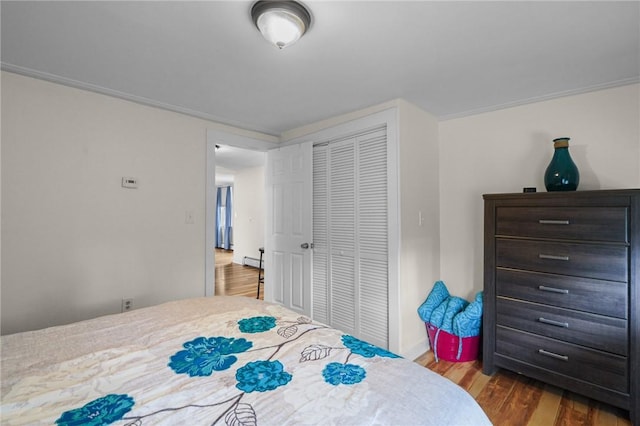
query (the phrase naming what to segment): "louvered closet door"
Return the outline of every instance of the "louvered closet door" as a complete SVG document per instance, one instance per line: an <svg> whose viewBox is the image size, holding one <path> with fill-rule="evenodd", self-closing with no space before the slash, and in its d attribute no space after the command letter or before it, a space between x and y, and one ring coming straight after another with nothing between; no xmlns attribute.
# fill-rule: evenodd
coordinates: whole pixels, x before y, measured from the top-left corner
<svg viewBox="0 0 640 426"><path fill-rule="evenodd" d="M387 151L386 130L382 129L315 147L313 153L313 314L315 319L382 347L388 347L388 318Z"/></svg>

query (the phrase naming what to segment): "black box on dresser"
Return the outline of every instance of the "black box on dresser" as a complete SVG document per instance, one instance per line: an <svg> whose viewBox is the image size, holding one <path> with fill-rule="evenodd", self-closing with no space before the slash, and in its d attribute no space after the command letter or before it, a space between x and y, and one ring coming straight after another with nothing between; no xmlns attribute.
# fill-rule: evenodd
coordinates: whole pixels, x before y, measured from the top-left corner
<svg viewBox="0 0 640 426"><path fill-rule="evenodd" d="M640 424L640 223L640 189L623 190L498 194L484 194L484 251L483 373L492 375L498 366L630 411L632 424Z"/></svg>

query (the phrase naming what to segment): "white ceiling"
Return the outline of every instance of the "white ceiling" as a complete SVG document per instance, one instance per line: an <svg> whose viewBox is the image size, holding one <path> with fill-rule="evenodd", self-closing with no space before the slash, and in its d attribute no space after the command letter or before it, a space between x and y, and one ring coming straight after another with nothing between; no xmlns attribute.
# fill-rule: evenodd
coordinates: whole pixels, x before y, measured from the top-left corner
<svg viewBox="0 0 640 426"><path fill-rule="evenodd" d="M640 74L640 1L546 2L305 1L314 19L310 30L297 44L280 51L261 38L250 18L251 1L167 2L60 2L1 1L2 69L70 84L277 136L285 131L326 118L402 97L441 119L445 119L558 96L637 82Z"/></svg>
<svg viewBox="0 0 640 426"><path fill-rule="evenodd" d="M243 149L231 146L223 145L217 145L215 157L216 171L216 185L228 185L233 183L235 174L240 171L249 168L254 168L266 165L266 153L259 151Z"/></svg>

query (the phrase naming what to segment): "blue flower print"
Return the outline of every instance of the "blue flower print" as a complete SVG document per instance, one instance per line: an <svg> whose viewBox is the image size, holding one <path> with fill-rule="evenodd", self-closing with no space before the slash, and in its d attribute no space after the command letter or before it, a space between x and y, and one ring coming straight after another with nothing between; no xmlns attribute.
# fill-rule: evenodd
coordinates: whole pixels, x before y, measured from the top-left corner
<svg viewBox="0 0 640 426"><path fill-rule="evenodd" d="M266 331L276 326L276 318L269 316L260 316L254 317L241 319L238 323L240 328L240 331L244 333L258 333Z"/></svg>
<svg viewBox="0 0 640 426"><path fill-rule="evenodd" d="M209 376L215 371L227 370L231 365L237 361L237 357L230 354L244 352L251 348L253 343L243 338L238 339L221 337L199 337L183 344L185 350L179 351L171 357L168 366L174 370L177 374L187 374L192 377L197 376Z"/></svg>
<svg viewBox="0 0 640 426"><path fill-rule="evenodd" d="M251 362L240 368L236 371L237 388L247 393L256 391L263 392L273 390L280 386L286 385L292 379L292 375L284 371L283 364L279 361L256 361Z"/></svg>
<svg viewBox="0 0 640 426"><path fill-rule="evenodd" d="M378 347L376 347L377 351L376 353L378 356L392 358L401 358L400 356L386 350L382 348Z"/></svg>
<svg viewBox="0 0 640 426"><path fill-rule="evenodd" d="M343 364L335 362L330 363L324 368L322 373L325 381L330 384L336 386L340 384L351 385L361 382L366 376L366 372L362 367L352 364Z"/></svg>
<svg viewBox="0 0 640 426"><path fill-rule="evenodd" d="M358 354L366 358L371 358L377 355L383 357L395 358L399 358L399 356L377 346L368 343L349 335L342 335L342 341L345 346L350 349L352 353Z"/></svg>
<svg viewBox="0 0 640 426"><path fill-rule="evenodd" d="M108 425L122 419L125 414L130 411L134 404L133 398L125 394L110 394L92 401L82 407L64 412L56 421L57 425L73 426L77 425L90 426Z"/></svg>

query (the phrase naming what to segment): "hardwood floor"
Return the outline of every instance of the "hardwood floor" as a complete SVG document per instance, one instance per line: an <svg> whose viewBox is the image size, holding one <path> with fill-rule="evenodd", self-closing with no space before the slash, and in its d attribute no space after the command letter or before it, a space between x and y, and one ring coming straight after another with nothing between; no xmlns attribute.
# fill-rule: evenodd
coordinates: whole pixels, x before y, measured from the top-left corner
<svg viewBox="0 0 640 426"><path fill-rule="evenodd" d="M599 426L631 426L627 411L587 398L502 369L492 376L482 375L482 365L480 361L461 363L443 361L435 362L433 352L429 351L418 358L416 362L451 380L469 392L483 409L495 426L566 426L570 425Z"/></svg>
<svg viewBox="0 0 640 426"><path fill-rule="evenodd" d="M433 352L429 351L414 361L424 366L456 383L469 392L483 409L495 426L631 426L627 411L619 409L505 370L500 370L493 376L482 375L482 365L480 361L461 363L443 361L435 362ZM233 252L216 249L216 295L231 295L256 297L258 270L252 267L233 264L232 259ZM263 299L263 289L261 288L259 299Z"/></svg>
<svg viewBox="0 0 640 426"><path fill-rule="evenodd" d="M258 269L250 266L237 265L232 262L233 252L228 250L216 249L215 256L215 276L216 282L214 295L246 296L255 298L257 293L258 273ZM261 285L260 292L260 299L263 299L263 285Z"/></svg>

